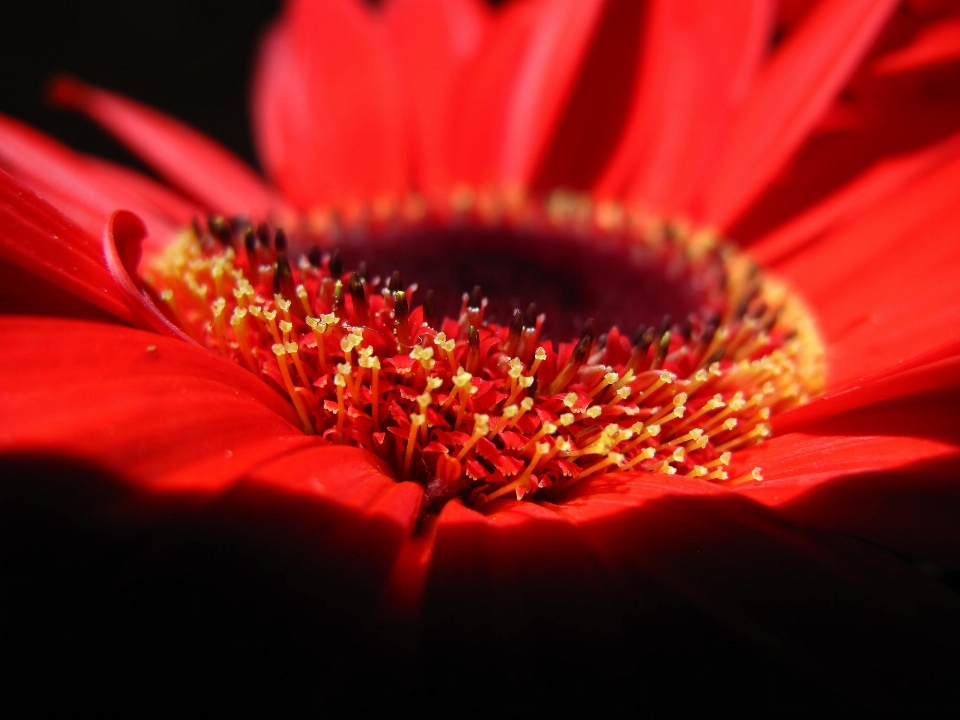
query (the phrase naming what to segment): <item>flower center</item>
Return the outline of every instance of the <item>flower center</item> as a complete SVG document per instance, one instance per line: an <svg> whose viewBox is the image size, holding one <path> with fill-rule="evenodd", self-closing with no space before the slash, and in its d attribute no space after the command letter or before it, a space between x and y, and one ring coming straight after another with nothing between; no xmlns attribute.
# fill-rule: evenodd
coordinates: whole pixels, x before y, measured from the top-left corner
<svg viewBox="0 0 960 720"><path fill-rule="evenodd" d="M734 485L762 479L759 468L737 468L736 451L768 437L770 415L803 402L821 390L824 354L811 319L798 298L729 245L710 235L564 192L536 200L519 195L477 195L462 191L433 206L416 197L353 211L316 213L281 230L218 217L188 231L149 267L146 278L167 305L172 319L195 339L265 378L290 398L305 432L372 451L392 464L398 477L423 483L432 510L454 497L477 506L505 496L546 500L585 478L611 471L645 470Z"/></svg>

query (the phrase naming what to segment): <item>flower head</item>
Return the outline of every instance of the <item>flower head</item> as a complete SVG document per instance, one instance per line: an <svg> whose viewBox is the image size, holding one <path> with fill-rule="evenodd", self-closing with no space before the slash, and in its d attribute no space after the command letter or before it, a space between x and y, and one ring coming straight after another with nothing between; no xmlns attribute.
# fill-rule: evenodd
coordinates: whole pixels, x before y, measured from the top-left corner
<svg viewBox="0 0 960 720"><path fill-rule="evenodd" d="M21 299L41 317L4 317L2 450L24 478L43 473L51 453L88 467L84 488L117 488L125 503L115 522L148 528L157 513L186 527L191 567L284 565L297 591L258 581L248 600L292 616L297 632L416 639L421 645L491 637L532 647L545 640L736 644L755 664L797 669L865 661L859 641L886 632L892 645L958 636L960 604L950 592L874 545L954 569L958 286L946 270L955 263L960 154L952 86L944 103L928 87L956 67L955 16L917 4L820 2L793 16L765 2L528 2L496 10L471 2L396 0L380 8L334 0L291 3L264 40L254 86L254 127L270 181L263 181L207 138L133 101L67 78L53 84L52 99L91 116L157 167L176 189L74 153L10 119L0 119L0 244L7 275L27 278ZM907 152L877 127L890 121L918 143ZM160 552L158 577L189 559L176 548ZM856 680L874 688L884 673L866 662ZM838 632L845 638L837 655L820 646ZM898 110L904 96L916 101L917 117ZM922 618L906 612L920 601L934 609ZM64 493L48 476L43 492Z"/></svg>

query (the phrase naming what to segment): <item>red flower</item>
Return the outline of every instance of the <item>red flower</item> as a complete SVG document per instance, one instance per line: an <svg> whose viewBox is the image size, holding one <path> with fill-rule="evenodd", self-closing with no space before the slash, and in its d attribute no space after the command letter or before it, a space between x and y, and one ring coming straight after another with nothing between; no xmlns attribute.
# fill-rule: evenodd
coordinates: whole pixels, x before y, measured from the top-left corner
<svg viewBox="0 0 960 720"><path fill-rule="evenodd" d="M656 687L717 681L717 689L753 675L770 687L868 703L929 699L957 662L939 659L960 641L960 599L937 578L960 570L957 500L960 285L955 278L960 180L959 17L949 4L833 1L809 3L720 2L529 2L492 12L470 1L396 2L372 11L355 2L293 2L265 39L254 89L254 118L269 185L207 138L131 100L67 79L53 85L53 99L93 117L154 166L176 190L111 164L80 156L9 118L0 119L0 247L4 288L0 366L0 440L7 489L5 633L151 638L321 638L338 681L374 666L433 687L470 678L477 688L601 677ZM277 360L253 351L250 371L197 344L196 338L227 355L214 312L208 324L156 310L185 265L164 274L157 261L198 214L242 215L288 227L293 249L339 217L321 209L342 208L346 233L378 227L380 208L407 223L400 197L415 189L427 204L469 198L482 225L490 197L510 213L511 198L545 196L554 188L573 188L592 197L591 218L611 199L735 237L771 273L789 283L808 303L827 349L826 392L773 418L773 439L751 448L731 441L736 468L763 467L763 482L707 483L691 461L688 474L592 471L585 462L549 476L536 455L520 479L573 477L554 494L528 483L533 500L506 500L495 483L454 492L433 496L429 480L444 473L422 442L423 482L409 481L417 420L400 418L396 440L377 439L366 399L348 412L332 385L347 375L329 369L294 391L280 338ZM529 431L516 468L458 466L451 478L517 472L545 432ZM485 434L471 405L473 440L430 436L458 463ZM363 640L391 640L385 661L341 655ZM316 273L305 310L321 306L322 278L337 278L328 258ZM659 332L670 358L692 341L669 323ZM267 255L281 289L286 246L279 239ZM236 250L246 272L257 272L256 243ZM465 671L459 649L465 640L483 645ZM445 260L411 244L396 255ZM561 377L563 362L549 356L545 371ZM464 216L439 215L445 233ZM456 351L461 363L470 351L465 335ZM551 396L577 386L555 380ZM431 408L467 407L441 398ZM396 398L406 370L394 369ZM243 362L239 334L230 351Z"/></svg>

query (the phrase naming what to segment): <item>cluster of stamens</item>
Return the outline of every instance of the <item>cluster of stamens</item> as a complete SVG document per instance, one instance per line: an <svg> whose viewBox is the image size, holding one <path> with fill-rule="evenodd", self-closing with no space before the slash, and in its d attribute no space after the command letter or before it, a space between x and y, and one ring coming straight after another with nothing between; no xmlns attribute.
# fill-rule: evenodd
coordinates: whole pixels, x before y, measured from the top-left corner
<svg viewBox="0 0 960 720"><path fill-rule="evenodd" d="M304 432L371 451L390 463L400 478L421 482L434 509L453 496L475 506L503 497L546 499L586 478L613 471L639 470L685 476L732 486L762 479L760 468L737 468L735 452L768 437L770 415L802 402L817 391L823 373L816 334L800 303L781 285L766 278L744 257L716 239L620 212L611 230L609 208L592 206L587 220L628 247L637 247L674 274L711 272L723 279L705 308L677 321L667 318L626 335L615 327L600 335L590 320L573 342L554 342L543 338L544 317L533 306L502 325L484 319L487 302L479 287L464 295L458 317L438 317L433 295L406 284L396 272L388 278L369 277L364 266L346 270L337 250L322 253L316 246L295 259L283 230L217 217L186 231L145 274L175 323L195 339L272 383L291 400ZM552 197L537 206L543 223L585 222L569 210L571 199ZM425 211L418 216L419 223L449 222ZM458 219L478 222L457 200Z"/></svg>

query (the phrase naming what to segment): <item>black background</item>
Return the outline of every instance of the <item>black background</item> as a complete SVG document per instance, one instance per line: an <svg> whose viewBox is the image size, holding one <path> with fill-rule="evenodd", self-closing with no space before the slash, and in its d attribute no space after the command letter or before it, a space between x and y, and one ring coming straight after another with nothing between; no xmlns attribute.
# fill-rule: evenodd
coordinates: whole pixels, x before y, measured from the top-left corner
<svg viewBox="0 0 960 720"><path fill-rule="evenodd" d="M83 1L44 0L18 3L0 0L0 111L47 133L76 149L139 167L144 167L93 124L75 114L50 107L44 99L44 86L54 74L63 72L145 102L209 134L250 163L257 167L249 126L248 87L259 37L281 8L280 0L196 0L192 2L145 0L130 2L101 0Z"/></svg>

